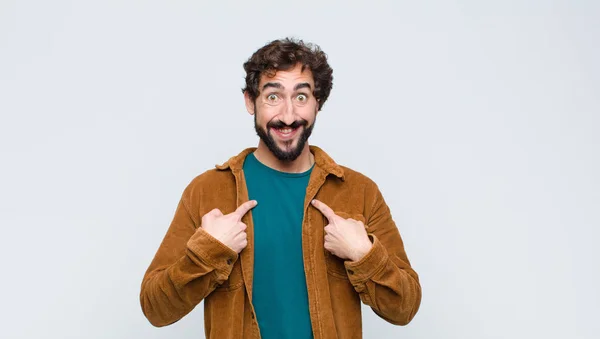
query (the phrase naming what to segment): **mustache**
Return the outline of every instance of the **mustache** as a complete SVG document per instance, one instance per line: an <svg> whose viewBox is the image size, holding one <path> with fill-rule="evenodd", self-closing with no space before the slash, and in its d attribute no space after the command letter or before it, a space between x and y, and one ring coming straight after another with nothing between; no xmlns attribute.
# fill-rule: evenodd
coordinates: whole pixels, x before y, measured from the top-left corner
<svg viewBox="0 0 600 339"><path fill-rule="evenodd" d="M295 129L301 126L307 127L306 126L308 125L308 121L304 120L297 120L292 123L293 124L288 125L282 122L283 121L270 122L267 124L267 128L273 128L277 129L288 128Z"/></svg>

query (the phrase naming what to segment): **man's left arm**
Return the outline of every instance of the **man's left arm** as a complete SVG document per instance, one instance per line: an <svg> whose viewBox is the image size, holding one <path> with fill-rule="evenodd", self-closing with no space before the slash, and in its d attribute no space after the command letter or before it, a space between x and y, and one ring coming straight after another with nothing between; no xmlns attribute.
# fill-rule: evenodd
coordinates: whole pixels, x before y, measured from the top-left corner
<svg viewBox="0 0 600 339"><path fill-rule="evenodd" d="M406 325L413 319L419 308L421 300L421 288L418 275L411 266L406 254L400 234L392 218L390 210L378 188L374 184L374 190L370 192L374 197L374 203L366 218L367 231L372 244L370 251L358 261L346 261L345 266L350 281L359 294L362 301L373 309L375 313L390 323L398 325Z"/></svg>

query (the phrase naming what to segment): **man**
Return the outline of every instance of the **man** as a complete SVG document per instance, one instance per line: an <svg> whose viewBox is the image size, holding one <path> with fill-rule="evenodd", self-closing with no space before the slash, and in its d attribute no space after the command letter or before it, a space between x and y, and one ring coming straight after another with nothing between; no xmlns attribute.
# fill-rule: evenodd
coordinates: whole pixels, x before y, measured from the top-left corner
<svg viewBox="0 0 600 339"><path fill-rule="evenodd" d="M361 301L390 323L404 325L410 322L420 306L421 290L417 274L410 266L400 235L382 195L376 184L364 175L337 164L320 148L308 144L316 119L332 88L332 70L325 55L317 46L290 39L272 41L254 53L244 65L246 72L246 86L243 90L247 110L254 118L256 132L260 138L258 148L248 148L221 165L194 178L184 191L173 220L142 282L140 298L143 312L154 326L163 326L176 322L203 300L206 338L318 338L362 338Z"/></svg>

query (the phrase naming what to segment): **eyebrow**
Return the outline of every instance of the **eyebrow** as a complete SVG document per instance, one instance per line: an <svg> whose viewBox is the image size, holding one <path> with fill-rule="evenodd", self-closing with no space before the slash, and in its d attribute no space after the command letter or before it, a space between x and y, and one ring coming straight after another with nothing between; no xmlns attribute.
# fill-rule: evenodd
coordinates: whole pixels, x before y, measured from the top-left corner
<svg viewBox="0 0 600 339"><path fill-rule="evenodd" d="M266 88L270 88L284 89L284 87L279 83L272 82L268 82L264 84L262 90L265 90ZM300 83L296 85L295 84L294 91L296 91L303 88L307 88L311 89L311 85L309 83L305 82L304 83Z"/></svg>
<svg viewBox="0 0 600 339"><path fill-rule="evenodd" d="M311 89L311 87L309 83L308 84L307 82L298 84L294 87L294 91L296 91L300 89L305 88Z"/></svg>
<svg viewBox="0 0 600 339"><path fill-rule="evenodd" d="M265 90L265 89L270 87L280 89L284 88L283 87L280 83L268 82L264 84L262 89Z"/></svg>

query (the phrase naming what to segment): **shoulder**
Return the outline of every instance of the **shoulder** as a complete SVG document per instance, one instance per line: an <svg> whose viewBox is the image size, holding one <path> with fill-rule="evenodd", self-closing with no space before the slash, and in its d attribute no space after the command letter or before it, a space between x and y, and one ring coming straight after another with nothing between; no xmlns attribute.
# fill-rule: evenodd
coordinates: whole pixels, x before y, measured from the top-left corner
<svg viewBox="0 0 600 339"><path fill-rule="evenodd" d="M215 167L205 171L192 179L186 189L189 190L210 189L214 189L225 186L235 186L235 182L234 171L241 171L246 156L252 152L255 148L250 147L243 150L239 153L231 157L226 161L224 163L215 165Z"/></svg>
<svg viewBox="0 0 600 339"><path fill-rule="evenodd" d="M343 169L344 175L344 179L343 181L345 185L356 187L362 187L366 189L377 189L377 184L370 177L363 173L345 166L341 165L339 166Z"/></svg>
<svg viewBox="0 0 600 339"><path fill-rule="evenodd" d="M343 216L352 217L358 220L369 221L373 213L374 207L379 204L382 199L381 192L375 181L365 174L359 171L346 166L338 165L343 172L343 178L339 178L334 176L329 176L326 184L320 191L318 199L324 202L338 214Z"/></svg>
<svg viewBox="0 0 600 339"><path fill-rule="evenodd" d="M323 170L331 174L329 182L340 188L371 187L376 186L374 181L365 174L336 162L330 155L321 148L311 144L311 151L314 155L317 163Z"/></svg>
<svg viewBox="0 0 600 339"><path fill-rule="evenodd" d="M339 199L348 205L349 210L359 209L374 205L377 201L381 199L381 192L378 186L374 180L364 173L346 166L338 165L343 171L343 179L330 176L331 180L328 180L327 186L323 191L325 201L330 199L334 201ZM343 205L338 208L344 209ZM354 204L356 208L350 206Z"/></svg>
<svg viewBox="0 0 600 339"><path fill-rule="evenodd" d="M191 180L189 184L190 187L198 187L202 186L211 185L234 180L233 173L229 170L222 170L214 168L206 171L198 175Z"/></svg>
<svg viewBox="0 0 600 339"><path fill-rule="evenodd" d="M232 172L229 170L221 170L214 168L202 173L193 178L188 184L184 190L189 194L197 193L208 190L212 190L220 188L225 188L229 186L235 186L235 179Z"/></svg>

